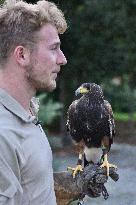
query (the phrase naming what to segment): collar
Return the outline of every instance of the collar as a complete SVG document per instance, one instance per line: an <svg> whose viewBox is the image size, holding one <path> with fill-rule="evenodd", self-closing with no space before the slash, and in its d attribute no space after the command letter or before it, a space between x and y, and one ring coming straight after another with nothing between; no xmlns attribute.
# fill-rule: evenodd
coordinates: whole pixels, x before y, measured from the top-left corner
<svg viewBox="0 0 136 205"><path fill-rule="evenodd" d="M3 104L4 107L18 117L25 122L28 123L35 121L36 117L35 116L31 116L21 105L18 101L17 101L4 90L0 88L0 103Z"/></svg>

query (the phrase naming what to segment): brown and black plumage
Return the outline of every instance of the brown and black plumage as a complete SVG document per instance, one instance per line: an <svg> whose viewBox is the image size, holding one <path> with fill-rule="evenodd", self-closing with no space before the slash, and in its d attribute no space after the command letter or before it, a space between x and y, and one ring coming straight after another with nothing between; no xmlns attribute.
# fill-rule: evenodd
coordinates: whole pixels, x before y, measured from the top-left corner
<svg viewBox="0 0 136 205"><path fill-rule="evenodd" d="M79 168L82 170L81 166L83 153L84 155L84 160L86 166L89 162L97 163L101 163L101 159L103 159L103 163L101 167L107 166L107 175L109 175L109 167L114 165L109 165L107 158L107 154L109 151L115 135L115 127L113 115L112 108L109 102L104 99L103 91L100 86L94 83L83 83L76 91L76 95L80 96L80 98L76 100L69 106L67 120L67 127L70 134L75 142L79 144L83 147L80 151L78 163L78 168L73 169L74 173L74 177Z"/></svg>

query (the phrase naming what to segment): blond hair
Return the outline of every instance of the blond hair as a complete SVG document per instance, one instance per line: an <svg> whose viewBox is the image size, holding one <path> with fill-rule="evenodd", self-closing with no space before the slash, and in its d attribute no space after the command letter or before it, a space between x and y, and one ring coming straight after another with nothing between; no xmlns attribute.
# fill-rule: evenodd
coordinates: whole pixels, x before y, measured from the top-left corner
<svg viewBox="0 0 136 205"><path fill-rule="evenodd" d="M30 4L22 1L12 0L7 0L0 9L0 64L7 60L7 59L12 51L14 50L17 45L27 46L32 49L33 45L35 42L35 34L44 24L49 23L53 24L57 29L59 34L60 34L64 33L67 28L67 24L63 14L61 10L57 8L57 7L54 3L42 0L43 1L39 1L35 4Z"/></svg>

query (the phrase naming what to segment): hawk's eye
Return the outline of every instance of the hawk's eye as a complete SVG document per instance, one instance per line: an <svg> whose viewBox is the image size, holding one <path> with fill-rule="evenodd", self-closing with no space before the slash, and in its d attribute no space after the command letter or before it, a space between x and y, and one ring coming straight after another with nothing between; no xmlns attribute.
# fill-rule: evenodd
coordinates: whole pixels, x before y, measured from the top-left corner
<svg viewBox="0 0 136 205"><path fill-rule="evenodd" d="M87 90L90 90L90 85L88 84L85 86Z"/></svg>

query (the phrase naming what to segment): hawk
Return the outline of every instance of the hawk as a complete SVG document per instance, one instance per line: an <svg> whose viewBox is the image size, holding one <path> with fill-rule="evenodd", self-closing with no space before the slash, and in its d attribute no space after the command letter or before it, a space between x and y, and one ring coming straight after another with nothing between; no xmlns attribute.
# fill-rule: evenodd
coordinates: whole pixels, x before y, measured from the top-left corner
<svg viewBox="0 0 136 205"><path fill-rule="evenodd" d="M72 102L68 109L67 116L67 128L72 138L77 144L79 148L79 157L76 168L67 167L73 171L74 179L78 171L83 171L82 163L84 159L84 167L90 163L98 164L102 167L107 167L107 176L109 176L109 168L112 167L116 168L116 166L108 163L107 155L110 150L115 134L115 127L113 114L111 105L108 101L104 99L102 88L98 85L94 83L84 83L74 92L80 98Z"/></svg>

